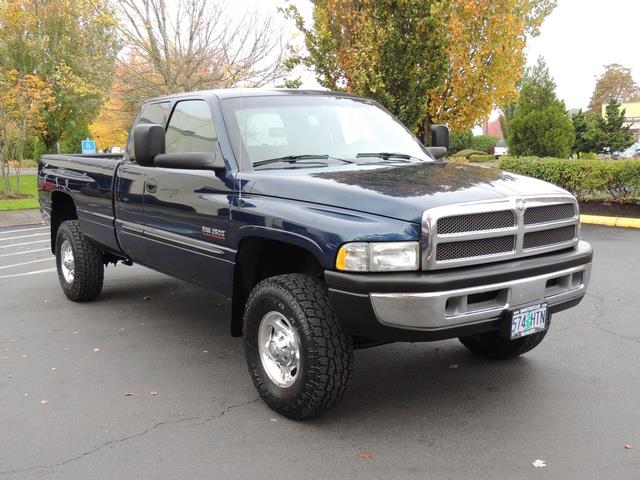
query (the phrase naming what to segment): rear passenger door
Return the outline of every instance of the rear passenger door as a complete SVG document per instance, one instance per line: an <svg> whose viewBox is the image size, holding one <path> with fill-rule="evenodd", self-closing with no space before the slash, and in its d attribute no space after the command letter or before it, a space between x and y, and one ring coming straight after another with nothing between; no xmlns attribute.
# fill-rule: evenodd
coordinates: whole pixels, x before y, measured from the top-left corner
<svg viewBox="0 0 640 480"><path fill-rule="evenodd" d="M154 167L138 165L134 158L133 134L129 135L123 163L118 169L114 190L116 225L116 233L121 247L128 257L144 265L150 265L151 260L144 235L145 218L144 207L144 195L145 185ZM171 103L166 101L144 103L137 116L131 129L131 133L137 125L144 124L158 124L165 127L169 116Z"/></svg>
<svg viewBox="0 0 640 480"><path fill-rule="evenodd" d="M157 269L186 280L201 284L225 294L230 294L235 251L230 248L227 235L230 206L232 200L234 180L233 173L226 169L221 171L207 170L195 170L154 167L146 180L144 197L146 226L145 235L153 264ZM207 102L201 99L189 99L176 102L166 129L166 152L175 154L202 152L220 152L211 107Z"/></svg>

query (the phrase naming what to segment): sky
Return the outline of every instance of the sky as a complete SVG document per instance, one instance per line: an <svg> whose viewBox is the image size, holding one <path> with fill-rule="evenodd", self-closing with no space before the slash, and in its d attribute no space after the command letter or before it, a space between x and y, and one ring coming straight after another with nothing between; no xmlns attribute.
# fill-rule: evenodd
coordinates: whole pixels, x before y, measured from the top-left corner
<svg viewBox="0 0 640 480"><path fill-rule="evenodd" d="M528 64L534 64L540 54L544 57L557 86L556 95L565 101L567 108L586 108L588 104L596 82L596 77L602 73L606 64L618 63L631 69L636 82L640 84L640 0L558 0L558 5L542 26L540 36L530 40L527 47Z"/></svg>
<svg viewBox="0 0 640 480"><path fill-rule="evenodd" d="M564 100L568 109L587 107L596 82L596 77L602 73L606 64L618 63L632 69L632 73L636 82L640 84L640 0L558 0L558 5L542 26L540 35L529 40L526 51L528 64L534 64L540 55L544 57L557 86L557 94L560 99ZM312 6L310 0L230 0L230 4L240 9L244 7L257 8L278 18L277 7L291 3L296 4L306 18L310 17ZM317 86L312 72L298 72L304 82L303 87L312 88ZM295 31L288 26L287 31Z"/></svg>

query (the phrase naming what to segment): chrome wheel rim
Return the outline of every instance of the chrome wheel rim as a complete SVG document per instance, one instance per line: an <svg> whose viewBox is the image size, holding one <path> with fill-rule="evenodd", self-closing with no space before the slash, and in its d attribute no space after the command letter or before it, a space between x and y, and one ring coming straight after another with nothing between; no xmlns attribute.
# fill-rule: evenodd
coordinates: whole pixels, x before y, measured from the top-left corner
<svg viewBox="0 0 640 480"><path fill-rule="evenodd" d="M297 334L287 319L282 313L275 311L270 311L262 318L259 329L258 336L259 355L264 369L271 381L280 387L287 388L293 385L301 373L300 350L300 342Z"/></svg>
<svg viewBox="0 0 640 480"><path fill-rule="evenodd" d="M65 281L70 284L73 283L75 276L75 264L73 252L70 242L66 240L62 243L60 251L61 262L60 262L62 274Z"/></svg>

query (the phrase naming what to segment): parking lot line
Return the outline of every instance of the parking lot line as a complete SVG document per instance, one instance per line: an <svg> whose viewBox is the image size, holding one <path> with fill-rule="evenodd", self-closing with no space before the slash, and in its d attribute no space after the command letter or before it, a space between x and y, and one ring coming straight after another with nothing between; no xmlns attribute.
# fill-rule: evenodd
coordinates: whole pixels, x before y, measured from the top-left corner
<svg viewBox="0 0 640 480"><path fill-rule="evenodd" d="M49 233L47 232L41 232L43 233L38 233L34 234L17 236L13 237L4 238L0 238L0 242L3 241L13 240L25 238L41 236L45 235L49 235Z"/></svg>
<svg viewBox="0 0 640 480"><path fill-rule="evenodd" d="M29 245L39 243L51 242L50 241L49 239L45 240L40 240L29 242L14 244L8 245L4 245L0 246L0 249L9 248L19 246Z"/></svg>
<svg viewBox="0 0 640 480"><path fill-rule="evenodd" d="M32 253L44 251L48 251L51 249L47 247L44 248L36 249L10 253L2 254L0 254L0 258L5 257Z"/></svg>
<svg viewBox="0 0 640 480"><path fill-rule="evenodd" d="M32 228L18 229L19 230L0 231L0 235L18 233L28 231L33 231L45 229L49 229L49 227L30 227Z"/></svg>
<svg viewBox="0 0 640 480"><path fill-rule="evenodd" d="M17 277L32 275L46 273L56 271L56 268L48 268L50 269L46 269L28 272L15 274L4 275L0 275L0 279L3 279Z"/></svg>
<svg viewBox="0 0 640 480"><path fill-rule="evenodd" d="M56 259L53 257L49 257L47 258L34 260L10 265L0 266L0 270L27 265L35 263L38 263L46 261L50 261Z"/></svg>

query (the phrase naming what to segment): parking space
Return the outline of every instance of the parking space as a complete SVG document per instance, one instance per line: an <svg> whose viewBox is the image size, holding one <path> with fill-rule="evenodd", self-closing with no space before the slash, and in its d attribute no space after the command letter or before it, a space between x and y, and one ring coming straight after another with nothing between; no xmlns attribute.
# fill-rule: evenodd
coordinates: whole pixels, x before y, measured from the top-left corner
<svg viewBox="0 0 640 480"><path fill-rule="evenodd" d="M492 362L472 356L455 340L425 344L396 344L357 351L353 386L337 409L316 420L297 424L271 412L257 397L245 368L241 340L228 335L229 302L209 292L137 266L108 267L102 296L94 303L75 304L66 300L59 287L46 226L0 228L0 479L218 478L477 478L621 478L640 478L640 320L640 231L584 226L582 235L594 245L595 257L590 293L578 307L553 317L551 332L538 348L513 362ZM548 466L536 469L530 463L542 459Z"/></svg>

